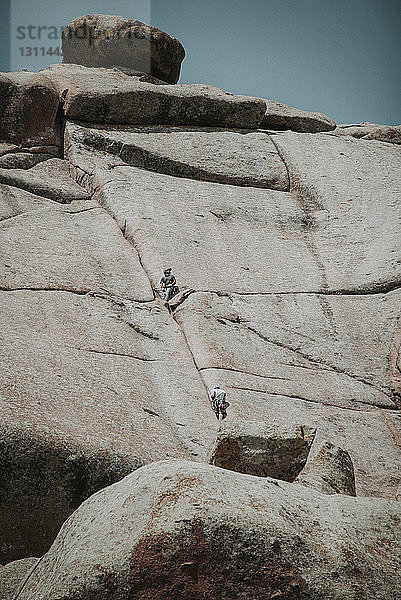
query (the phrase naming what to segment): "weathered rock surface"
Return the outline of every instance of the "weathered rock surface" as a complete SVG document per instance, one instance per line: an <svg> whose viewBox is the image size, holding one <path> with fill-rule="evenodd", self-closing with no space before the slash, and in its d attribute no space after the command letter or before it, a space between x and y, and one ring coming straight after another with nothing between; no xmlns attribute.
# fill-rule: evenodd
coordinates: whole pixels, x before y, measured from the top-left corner
<svg viewBox="0 0 401 600"><path fill-rule="evenodd" d="M177 264L181 284L189 288L224 292L253 293L304 292L369 293L383 292L396 288L401 280L401 264L398 260L397 248L400 243L400 180L398 176L401 154L400 148L377 143L366 145L363 141L344 139L325 134L280 133L272 137L289 169L292 194L184 180L138 170L131 167L115 167L108 177L99 197L101 202L133 239L144 261L144 266L154 282L163 263ZM171 236L171 223L182 223Z"/></svg>
<svg viewBox="0 0 401 600"><path fill-rule="evenodd" d="M94 176L93 189L99 189L98 198L103 207L115 217L126 236L137 248L144 266L154 286L157 287L163 265L168 264L174 266L180 287L223 292L253 293L318 290L321 282L320 272L303 233L303 213L295 197L289 193L190 180L150 172L127 166L114 168L107 178Z"/></svg>
<svg viewBox="0 0 401 600"><path fill-rule="evenodd" d="M67 146L81 145L117 156L125 163L158 172L176 176L246 186L264 187L281 190L289 190L289 181L286 168L269 136L261 131L216 129L212 128L153 127L122 127L104 126L100 129L84 127L69 122L66 126L68 139Z"/></svg>
<svg viewBox="0 0 401 600"><path fill-rule="evenodd" d="M275 135L274 141L289 171L291 189L296 196L304 216L309 246L321 273L321 289L366 293L386 291L400 286L401 278L401 264L397 253L401 242L401 205L399 200L401 192L401 147L381 143L367 144L362 140L340 138L329 134L298 134L289 132Z"/></svg>
<svg viewBox="0 0 401 600"><path fill-rule="evenodd" d="M116 65L148 73L168 83L175 84L179 78L181 63L185 55L185 50L178 40L157 28L147 25L140 21L112 15L86 15L73 20L63 31L62 38L63 62L84 65L88 67L111 67Z"/></svg>
<svg viewBox="0 0 401 600"><path fill-rule="evenodd" d="M231 370L239 376L255 376L266 380L259 382L258 387L326 404L363 409L368 405L395 408L397 389L388 368L389 359L400 316L400 291L369 296L342 295L326 296L313 294L221 295L213 293L194 293L176 310L175 315L193 346L193 353L199 369L213 368Z"/></svg>
<svg viewBox="0 0 401 600"><path fill-rule="evenodd" d="M61 203L67 203L73 200L90 198L88 193L70 177L67 161L57 158L53 158L36 165L29 169L0 169L0 182L7 185L21 188L36 195L51 199Z"/></svg>
<svg viewBox="0 0 401 600"><path fill-rule="evenodd" d="M91 201L79 209L43 208L30 211L0 223L0 289L38 289L68 290L78 293L98 292L106 290L112 294L141 301L153 301L153 293L147 277L140 264L135 250L124 239L115 221L101 208Z"/></svg>
<svg viewBox="0 0 401 600"><path fill-rule="evenodd" d="M290 130L303 133L313 133L334 130L336 125L331 119L322 113L305 111L300 109L291 107L281 103L270 100L266 100L266 110L265 115L260 125L261 129L284 130Z"/></svg>
<svg viewBox="0 0 401 600"><path fill-rule="evenodd" d="M58 94L50 79L39 73L27 73L0 73L0 112L1 116L0 133L0 141L17 145L23 144L33 146L40 144L60 144L59 132L56 118L59 102Z"/></svg>
<svg viewBox="0 0 401 600"><path fill-rule="evenodd" d="M221 425L210 452L209 463L222 468L261 477L269 477L292 482L305 465L312 444L317 430L304 425L299 425L295 427L281 428L272 426L265 422L251 421L244 422L231 420Z"/></svg>
<svg viewBox="0 0 401 600"><path fill-rule="evenodd" d="M54 158L53 154L45 153L17 152L14 152L0 156L0 169L29 169L39 163L48 159Z"/></svg>
<svg viewBox="0 0 401 600"><path fill-rule="evenodd" d="M398 384L389 371L388 365L395 359L394 345L400 314L400 291L364 296L348 295L280 294L252 295L193 293L175 311L174 315L185 334L196 364L209 390L217 383L226 390L231 404L227 421L234 419L245 421L263 420L270 425L282 427L304 423L317 428L317 443L329 441L349 452L355 465L358 494L393 497L400 481L399 462L401 458L400 440L397 431L401 425L401 414L397 407Z"/></svg>
<svg viewBox="0 0 401 600"><path fill-rule="evenodd" d="M119 598L172 600L214 598L221 600L226 597L265 600L278 597L288 600L356 600L369 594L371 600L396 597L401 591L398 575L401 559L400 550L396 543L396 530L400 522L400 504L379 499L356 499L343 496L327 496L294 484L239 474L205 465L182 461L164 461L147 466L88 499L65 524L52 547L29 578L18 600L47 600L83 598L109 600Z"/></svg>
<svg viewBox="0 0 401 600"><path fill-rule="evenodd" d="M37 563L39 559L31 557L33 558L25 558L8 564L3 566L0 565L0 598L3 600L13 600L32 569Z"/></svg>
<svg viewBox="0 0 401 600"><path fill-rule="evenodd" d="M401 144L401 126L388 126L375 124L366 122L367 123L344 125L338 126L332 133L339 136L350 136L366 140L374 140L397 144Z"/></svg>
<svg viewBox="0 0 401 600"><path fill-rule="evenodd" d="M394 536L400 523L393 498L399 497L401 448L400 209L400 146L368 138L397 142L397 128L355 128L359 139L341 135L328 117L270 103L262 131L266 101L232 95L210 86L168 85L156 77L118 63L110 69L62 63L22 80L42 82L57 95L58 116L37 121L38 134L0 138L1 331L0 336L0 520L2 561L45 553L63 521L91 494L151 462L173 457L192 461L154 464L93 497L68 520L53 547L31 575L19 600L100 600L210 598L341 600L382 599L399 594L395 577L399 563ZM172 266L181 291L169 305L152 297L165 266ZM218 382L227 392L230 408L220 434L206 391ZM29 121L37 107L19 104L19 96L29 100L31 92L11 74L6 86ZM231 472L204 464L216 435L212 461L262 478ZM11 130L20 113L11 105L5 124ZM61 154L57 130L63 112L66 117ZM314 429L317 434L308 460L304 466Z"/></svg>
<svg viewBox="0 0 401 600"><path fill-rule="evenodd" d="M54 207L55 202L46 198L41 197L15 187L2 184L0 184L0 222L4 220L26 212L47 207ZM75 206L76 202L72 201L70 205L70 209Z"/></svg>
<svg viewBox="0 0 401 600"><path fill-rule="evenodd" d="M326 494L343 494L351 496L356 496L355 485L355 478L353 464L350 455L342 449L330 443L326 442L321 444L314 456L310 458L303 469L299 474L295 481Z"/></svg>
<svg viewBox="0 0 401 600"><path fill-rule="evenodd" d="M153 125L157 124L176 125L211 126L233 128L256 129L261 122L265 109L264 101L257 98L230 94L215 87L201 84L169 85L156 85L135 80L121 71L99 68L89 68L79 65L62 64L52 65L41 73L49 78L55 85L64 100L64 113L67 119L102 124Z"/></svg>
<svg viewBox="0 0 401 600"><path fill-rule="evenodd" d="M0 411L1 473L1 492L0 529L2 533L2 563L29 554L42 555L48 548L62 523L89 494L119 479L139 466L167 456L201 458L211 443L215 425L207 396L178 327L173 324L167 311L154 303L137 303L110 296L98 297L65 292L24 290L0 293L1 311L1 357L2 381Z"/></svg>

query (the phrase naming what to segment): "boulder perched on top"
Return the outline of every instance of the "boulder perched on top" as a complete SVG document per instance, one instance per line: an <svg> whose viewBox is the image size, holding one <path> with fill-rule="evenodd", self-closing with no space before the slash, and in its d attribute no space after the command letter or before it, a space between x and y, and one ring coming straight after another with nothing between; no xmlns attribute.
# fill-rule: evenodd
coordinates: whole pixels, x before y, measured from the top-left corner
<svg viewBox="0 0 401 600"><path fill-rule="evenodd" d="M59 145L59 136L56 129L56 117L59 104L58 94L52 82L41 73L20 72L22 73L0 73L0 142L5 142L9 144L32 146L41 145Z"/></svg>
<svg viewBox="0 0 401 600"><path fill-rule="evenodd" d="M264 422L242 421L233 421L221 425L210 455L210 463L223 468L252 475L264 477L271 477L287 481L293 481L305 464L316 433L316 429L303 425L283 427L271 426Z"/></svg>
<svg viewBox="0 0 401 600"><path fill-rule="evenodd" d="M329 117L322 113L306 111L277 102L270 100L266 100L266 112L260 127L264 129L281 130L290 130L302 133L313 133L334 130L336 125Z"/></svg>
<svg viewBox="0 0 401 600"><path fill-rule="evenodd" d="M80 64L90 67L104 67L121 66L151 74L164 81L174 84L178 81L181 63L185 55L185 50L179 41L157 28L147 25L143 22L112 15L86 15L73 20L63 31L62 38L63 62Z"/></svg>

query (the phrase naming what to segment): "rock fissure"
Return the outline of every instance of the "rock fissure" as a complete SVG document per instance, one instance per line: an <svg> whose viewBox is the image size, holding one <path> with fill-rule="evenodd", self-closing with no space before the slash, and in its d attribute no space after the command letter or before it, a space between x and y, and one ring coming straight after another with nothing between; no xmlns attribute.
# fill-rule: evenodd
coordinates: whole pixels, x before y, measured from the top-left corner
<svg viewBox="0 0 401 600"><path fill-rule="evenodd" d="M32 186L21 181L17 183L16 181L11 182L9 178L3 177L0 173L0 184L10 185L15 188L30 192L39 197L58 202L55 198L56 193L52 191L51 192L47 192L38 186ZM72 201L87 200L87 197L83 194L81 198L77 197L72 198L68 199L64 199L59 203L66 204L71 204Z"/></svg>
<svg viewBox="0 0 401 600"><path fill-rule="evenodd" d="M132 302L133 298L124 298L108 292L103 294L100 290L79 290L66 287L59 287L55 288L51 287L10 287L0 286L0 292L23 292L27 291L38 292L61 292L70 293L79 296L89 296L109 301L121 306L125 301ZM152 300L135 299L134 302L140 305L152 305ZM142 332L144 336L146 332ZM139 330L138 333L142 333Z"/></svg>
<svg viewBox="0 0 401 600"><path fill-rule="evenodd" d="M83 290L79 290L67 287L10 287L0 286L0 291L7 292L29 291L40 292L65 292L81 296L91 295L96 294L96 291L87 289Z"/></svg>
<svg viewBox="0 0 401 600"><path fill-rule="evenodd" d="M104 211L102 212L106 212L100 205L99 206L95 206L78 210L76 211L64 211L65 214L75 215L76 214L80 214L82 213L100 209Z"/></svg>
<svg viewBox="0 0 401 600"><path fill-rule="evenodd" d="M208 293L216 295L220 297L225 297L229 298L232 296L244 297L253 296L283 296L302 295L325 296L368 296L385 295L401 289L401 285L398 283L393 285L383 285L379 284L367 291L355 290L329 290L325 291L319 290L313 290L307 291L303 290L267 292L249 292L221 291L206 289L199 289L183 290L183 295L177 302L173 304L173 311L176 311L192 294L203 294Z"/></svg>
<svg viewBox="0 0 401 600"><path fill-rule="evenodd" d="M204 367L197 369L201 372L207 370L217 370L228 371L232 372L241 373L265 379L278 380L282 380L287 381L288 379L287 377L271 376L263 375L244 370L228 367L217 367L212 366L208 367Z"/></svg>
<svg viewBox="0 0 401 600"><path fill-rule="evenodd" d="M81 351L92 353L105 355L112 356L120 356L125 358L129 358L137 360L144 362L155 362L159 359L154 359L146 357L142 357L129 354L125 353L106 351L99 350L88 348L84 348L73 346L67 346L67 347Z"/></svg>
<svg viewBox="0 0 401 600"><path fill-rule="evenodd" d="M276 149L277 153L281 160L286 170L289 184L289 186L288 190L290 190L291 178L289 167L281 150L277 145L274 139L274 135L266 134Z"/></svg>
<svg viewBox="0 0 401 600"><path fill-rule="evenodd" d="M236 389L244 391L248 391L258 393L274 396L284 397L292 399L299 400L310 403L315 404L322 405L323 403L320 401L307 398L297 395L292 395L284 393L276 392L254 388L242 386L231 385L231 389ZM367 406L372 407L371 409L358 408L341 406L337 404L331 403L324 403L324 407L325 406L330 406L341 410L361 412L374 412L375 408L374 406L366 402L362 401L357 401Z"/></svg>
<svg viewBox="0 0 401 600"><path fill-rule="evenodd" d="M19 597L20 599L21 594L26 586L26 583L27 585L29 579L34 572L45 557L45 554L38 559L36 563L28 572L23 581L16 594L12 600L18 600Z"/></svg>

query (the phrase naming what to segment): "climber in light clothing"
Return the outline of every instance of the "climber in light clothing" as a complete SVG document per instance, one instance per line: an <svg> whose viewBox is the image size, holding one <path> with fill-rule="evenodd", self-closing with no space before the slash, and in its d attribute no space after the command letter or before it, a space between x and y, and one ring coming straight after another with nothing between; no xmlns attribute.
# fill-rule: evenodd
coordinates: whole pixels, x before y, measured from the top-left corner
<svg viewBox="0 0 401 600"><path fill-rule="evenodd" d="M220 420L220 414L221 416L221 421L227 417L227 409L230 405L226 399L226 392L217 385L213 389L210 395L210 399L212 404L212 408L215 414L217 419Z"/></svg>

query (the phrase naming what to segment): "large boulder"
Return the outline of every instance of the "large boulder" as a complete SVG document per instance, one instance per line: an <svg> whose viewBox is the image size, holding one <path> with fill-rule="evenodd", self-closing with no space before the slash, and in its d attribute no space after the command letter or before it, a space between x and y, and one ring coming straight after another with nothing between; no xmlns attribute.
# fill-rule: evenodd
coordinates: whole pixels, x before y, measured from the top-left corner
<svg viewBox="0 0 401 600"><path fill-rule="evenodd" d="M303 469L299 474L296 481L326 494L343 494L351 496L356 496L354 468L352 460L348 452L328 442L324 442L320 446L317 451L308 461Z"/></svg>
<svg viewBox="0 0 401 600"><path fill-rule="evenodd" d="M379 141L396 144L401 144L401 126L393 126L395 127L387 126L381 126L361 138L367 140L374 140Z"/></svg>
<svg viewBox="0 0 401 600"><path fill-rule="evenodd" d="M394 501L326 495L294 484L230 472L212 466L184 461L161 461L138 470L120 482L99 492L86 501L63 526L52 547L29 577L17 600L98 600L183 600L223 599L262 600L355 600L365 597L367 589L371 600L397 597L401 590L398 573L401 566L401 553L396 541L401 505Z"/></svg>
<svg viewBox="0 0 401 600"><path fill-rule="evenodd" d="M270 100L266 100L266 110L265 115L260 125L261 129L282 130L290 130L303 133L313 133L325 131L329 131L335 129L336 125L331 119L322 113L305 111L288 105Z"/></svg>
<svg viewBox="0 0 401 600"><path fill-rule="evenodd" d="M104 67L121 66L151 74L168 83L175 84L179 78L181 63L185 55L185 50L178 40L157 28L147 25L143 22L112 15L86 15L73 20L63 31L62 40L63 62L79 64L91 67Z"/></svg>
<svg viewBox="0 0 401 600"><path fill-rule="evenodd" d="M5 142L13 144L31 146L42 145L60 145L60 137L56 118L59 105L59 96L52 82L41 73L20 72L22 73L0 73L0 112L1 116L0 129L0 142Z"/></svg>
<svg viewBox="0 0 401 600"><path fill-rule="evenodd" d="M268 477L288 481L293 481L305 464L317 430L304 425L284 428L276 427L263 422L249 421L230 421L221 425L217 436L210 453L209 463L216 466L242 473L264 477Z"/></svg>
<svg viewBox="0 0 401 600"><path fill-rule="evenodd" d="M261 99L245 96L233 95L215 87L201 84L169 85L157 85L136 80L121 71L101 68L89 68L81 65L59 64L41 72L52 80L64 100L64 113L68 120L86 121L90 123L109 124L150 125L154 124L208 126L243 128L256 129L261 121L265 111L265 103Z"/></svg>

